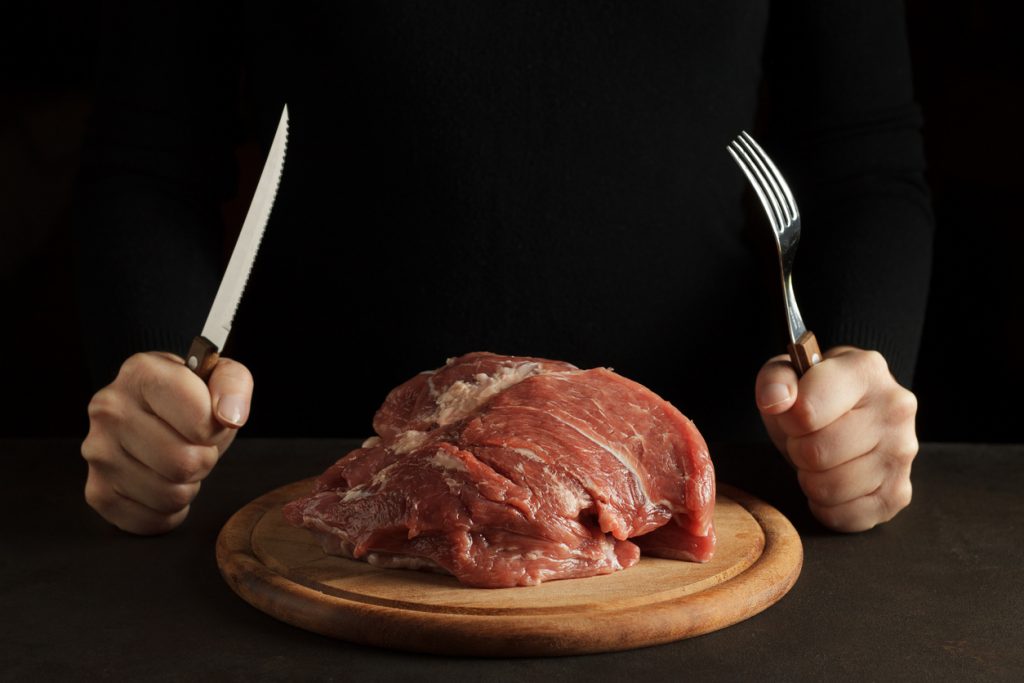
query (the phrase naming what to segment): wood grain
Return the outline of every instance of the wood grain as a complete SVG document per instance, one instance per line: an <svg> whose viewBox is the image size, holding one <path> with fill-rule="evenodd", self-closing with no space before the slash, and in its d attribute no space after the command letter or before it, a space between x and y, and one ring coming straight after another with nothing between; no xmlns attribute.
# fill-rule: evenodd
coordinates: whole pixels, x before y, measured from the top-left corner
<svg viewBox="0 0 1024 683"><path fill-rule="evenodd" d="M771 506L734 488L720 485L715 514L718 543L714 560L701 564L645 557L633 568L603 576L550 582L533 587L486 589L464 587L450 576L416 571L379 569L365 563L326 555L308 532L287 524L281 514L281 505L308 492L312 479L278 488L239 510L222 529L217 544L217 560L223 576L235 592L258 609L295 626L344 640L383 647L441 654L503 657L583 654L629 649L673 641L720 629L752 616L778 601L794 585L802 565L802 547L798 535L786 518Z"/></svg>
<svg viewBox="0 0 1024 683"><path fill-rule="evenodd" d="M795 342L788 345L788 350L790 357L798 376L802 376L812 367L822 361L822 356L818 342L814 333L808 330L803 333Z"/></svg>
<svg viewBox="0 0 1024 683"><path fill-rule="evenodd" d="M218 347L201 335L193 338L189 349L186 355L186 366L190 369L206 383L219 360Z"/></svg>

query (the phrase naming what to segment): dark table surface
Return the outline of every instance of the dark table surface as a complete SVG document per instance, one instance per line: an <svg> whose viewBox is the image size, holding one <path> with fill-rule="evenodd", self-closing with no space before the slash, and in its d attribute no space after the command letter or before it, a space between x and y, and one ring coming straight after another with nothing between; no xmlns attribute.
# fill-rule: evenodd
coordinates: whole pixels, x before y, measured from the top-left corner
<svg viewBox="0 0 1024 683"><path fill-rule="evenodd" d="M4 507L0 531L0 678L12 680L173 680L197 678L212 680L592 681L597 680L1024 680L1024 445L925 444L914 468L914 503L891 523L860 535L837 535L821 529L808 514L790 471L766 446L712 446L719 477L769 501L793 521L804 541L805 565L794 589L777 604L743 623L707 635L662 646L602 655L538 659L461 659L389 651L332 640L279 622L244 603L220 578L214 556L215 538L232 512L271 488L318 473L355 443L350 440L241 440L234 446L206 482L187 522L172 534L155 538L133 538L109 526L85 505L82 494L86 468L74 440L0 441L0 499Z"/></svg>

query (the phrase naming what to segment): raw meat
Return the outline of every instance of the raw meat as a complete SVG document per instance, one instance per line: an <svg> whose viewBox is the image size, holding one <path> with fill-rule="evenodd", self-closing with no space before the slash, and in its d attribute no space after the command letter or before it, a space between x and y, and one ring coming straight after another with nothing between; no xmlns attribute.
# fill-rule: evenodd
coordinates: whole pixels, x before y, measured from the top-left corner
<svg viewBox="0 0 1024 683"><path fill-rule="evenodd" d="M705 442L691 421L648 389L605 368L581 370L565 362L475 352L449 361L440 369L420 374L391 391L374 418L375 435L320 475L311 495L287 504L283 512L290 523L311 529L328 553L360 559L382 567L430 569L450 573L466 585L484 587L531 585L550 580L606 574L635 565L641 553L700 562L712 557L715 541L712 519L715 490L713 468Z"/></svg>

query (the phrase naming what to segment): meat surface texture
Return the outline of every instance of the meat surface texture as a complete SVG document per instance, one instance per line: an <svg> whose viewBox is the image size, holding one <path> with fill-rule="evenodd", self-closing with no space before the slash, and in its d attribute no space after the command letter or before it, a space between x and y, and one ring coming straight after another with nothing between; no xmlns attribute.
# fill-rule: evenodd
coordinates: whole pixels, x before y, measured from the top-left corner
<svg viewBox="0 0 1024 683"><path fill-rule="evenodd" d="M610 573L637 564L640 553L699 562L711 559L715 542L712 517L715 494L714 473L707 446L692 422L647 388L604 368L581 370L565 362L473 352L451 360L441 369L420 374L392 390L373 419L376 435L338 461L318 478L311 495L288 503L283 510L288 522L311 529L328 553L363 560L382 567L427 569L450 573L467 586L506 587Z"/></svg>

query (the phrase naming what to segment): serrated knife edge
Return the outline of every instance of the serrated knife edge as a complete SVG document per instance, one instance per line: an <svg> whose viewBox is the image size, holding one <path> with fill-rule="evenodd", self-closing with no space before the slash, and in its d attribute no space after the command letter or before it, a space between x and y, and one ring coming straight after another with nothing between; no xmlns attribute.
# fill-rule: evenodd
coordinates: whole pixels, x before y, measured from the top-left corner
<svg viewBox="0 0 1024 683"><path fill-rule="evenodd" d="M186 359L187 366L205 379L226 342L238 307L247 284L259 247L273 208L280 182L287 148L288 128L288 109L285 105L259 180L239 235L201 334L193 342Z"/></svg>

